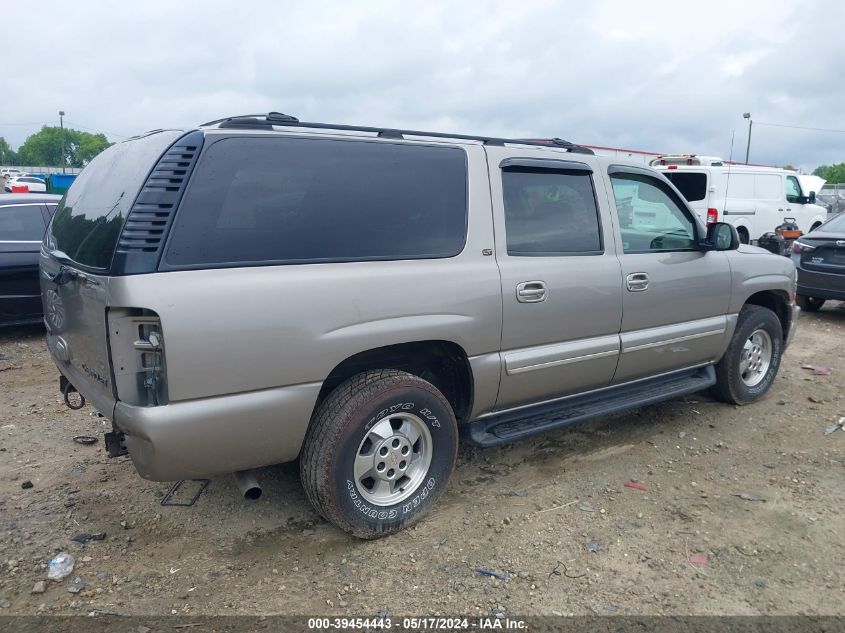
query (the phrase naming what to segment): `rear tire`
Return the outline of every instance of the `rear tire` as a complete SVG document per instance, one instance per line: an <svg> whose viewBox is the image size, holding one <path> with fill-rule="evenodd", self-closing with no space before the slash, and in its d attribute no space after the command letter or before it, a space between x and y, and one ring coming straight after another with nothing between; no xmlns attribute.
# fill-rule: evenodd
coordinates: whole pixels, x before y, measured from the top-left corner
<svg viewBox="0 0 845 633"><path fill-rule="evenodd" d="M737 231L739 239L742 244L750 244L750 239L748 231L743 227L738 227Z"/></svg>
<svg viewBox="0 0 845 633"><path fill-rule="evenodd" d="M715 368L717 381L712 391L717 398L725 402L738 405L745 405L760 399L770 388L777 374L783 350L783 337L782 326L776 314L767 308L755 305L746 305L740 312L734 334L726 352Z"/></svg>
<svg viewBox="0 0 845 633"><path fill-rule="evenodd" d="M302 482L308 499L322 516L342 529L360 538L371 539L395 533L422 517L434 504L445 488L455 466L458 444L458 431L455 416L447 400L433 385L414 375L396 370L375 370L361 373L347 380L331 392L315 413L304 442L300 464Z"/></svg>
<svg viewBox="0 0 845 633"><path fill-rule="evenodd" d="M797 297L797 302L802 311L809 312L818 312L823 306L826 300L825 299L817 298L799 294Z"/></svg>

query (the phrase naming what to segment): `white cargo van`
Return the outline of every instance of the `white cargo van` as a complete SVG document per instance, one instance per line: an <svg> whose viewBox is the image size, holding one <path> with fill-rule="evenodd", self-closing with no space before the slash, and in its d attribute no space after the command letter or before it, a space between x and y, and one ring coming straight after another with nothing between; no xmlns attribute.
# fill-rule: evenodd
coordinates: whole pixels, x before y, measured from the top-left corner
<svg viewBox="0 0 845 633"><path fill-rule="evenodd" d="M720 158L685 154L681 155L663 155L651 161L651 165L663 173L686 198L692 207L705 222L724 221L735 226L743 242L748 243L773 230L788 218L793 218L802 232L806 233L816 228L828 218L825 208L814 203L816 191L805 191L800 177L796 172L778 168L728 164Z"/></svg>

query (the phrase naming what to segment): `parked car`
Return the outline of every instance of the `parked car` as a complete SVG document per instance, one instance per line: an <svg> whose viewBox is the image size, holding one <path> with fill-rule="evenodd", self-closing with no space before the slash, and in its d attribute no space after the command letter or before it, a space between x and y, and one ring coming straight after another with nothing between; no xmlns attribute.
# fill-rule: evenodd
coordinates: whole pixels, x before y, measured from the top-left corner
<svg viewBox="0 0 845 633"><path fill-rule="evenodd" d="M845 190L837 189L823 189L817 193L817 201L826 208L829 214L836 214L845 212Z"/></svg>
<svg viewBox="0 0 845 633"><path fill-rule="evenodd" d="M721 158L682 154L661 156L651 161L652 165L666 176L681 192L702 220L709 222L722 220L735 226L743 243L751 243L783 223L785 218L794 218L802 233L808 233L823 223L828 217L825 208L815 203L817 191L805 191L801 182L824 181L815 177L805 177L793 171L777 168L727 164Z"/></svg>
<svg viewBox="0 0 845 633"><path fill-rule="evenodd" d="M29 193L46 193L47 188L44 180L31 176L18 176L11 179L6 180L5 189L6 192L14 192L15 187L26 186Z"/></svg>
<svg viewBox="0 0 845 633"><path fill-rule="evenodd" d="M18 169L14 168L2 168L0 171L0 175L5 179L16 178L14 177L26 175L26 173Z"/></svg>
<svg viewBox="0 0 845 633"><path fill-rule="evenodd" d="M67 394L74 388L114 424L105 441L111 456L128 452L143 478L173 480L237 471L299 459L306 495L324 517L359 537L372 538L397 531L422 516L442 493L454 468L459 438L481 446L499 445L586 419L710 388L726 403L750 404L768 392L797 323L793 261L740 243L735 228L719 221L706 228L670 181L652 169L601 156L565 141L504 139L300 122L291 116L275 114L222 119L187 132L161 130L114 145L93 159L68 191L50 226L40 264L48 344ZM634 225L619 190L652 205L673 220L672 224Z"/></svg>
<svg viewBox="0 0 845 633"><path fill-rule="evenodd" d="M33 195L27 196L0 194L0 326L40 322L42 318L42 306L38 273L38 255L45 230L60 198L53 195Z"/></svg>
<svg viewBox="0 0 845 633"><path fill-rule="evenodd" d="M845 301L845 212L832 218L810 234L799 238L793 245L792 258L798 270L798 302L802 309L813 312L819 311L827 300L836 300Z"/></svg>

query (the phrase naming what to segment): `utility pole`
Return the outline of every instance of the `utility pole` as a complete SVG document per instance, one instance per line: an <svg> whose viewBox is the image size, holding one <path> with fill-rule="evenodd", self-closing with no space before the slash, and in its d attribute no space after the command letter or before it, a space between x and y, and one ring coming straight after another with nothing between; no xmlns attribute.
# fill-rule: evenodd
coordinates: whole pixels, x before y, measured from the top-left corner
<svg viewBox="0 0 845 633"><path fill-rule="evenodd" d="M66 113L62 110L59 111L60 121L61 134L62 148L62 172L64 175L65 171L66 158L65 153L65 137L63 127L63 118Z"/></svg>
<svg viewBox="0 0 845 633"><path fill-rule="evenodd" d="M743 118L748 119L749 124L748 126L748 130L747 145L745 163L747 165L749 161L750 147L752 127L753 122L752 121L750 112L743 113Z"/></svg>

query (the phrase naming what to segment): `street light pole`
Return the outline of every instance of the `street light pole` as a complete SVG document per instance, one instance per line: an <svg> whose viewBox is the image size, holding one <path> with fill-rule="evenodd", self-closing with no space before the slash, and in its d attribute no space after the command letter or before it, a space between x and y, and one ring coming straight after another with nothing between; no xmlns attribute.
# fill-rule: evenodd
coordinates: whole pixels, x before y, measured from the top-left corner
<svg viewBox="0 0 845 633"><path fill-rule="evenodd" d="M63 129L63 117L66 113L62 110L59 111L60 121L61 134L62 150L62 172L64 175L65 171L66 158L65 155L65 137Z"/></svg>
<svg viewBox="0 0 845 633"><path fill-rule="evenodd" d="M750 112L743 113L743 118L747 118L749 123L748 130L747 145L745 163L747 165L749 161L750 147L752 127L753 122L752 121Z"/></svg>

